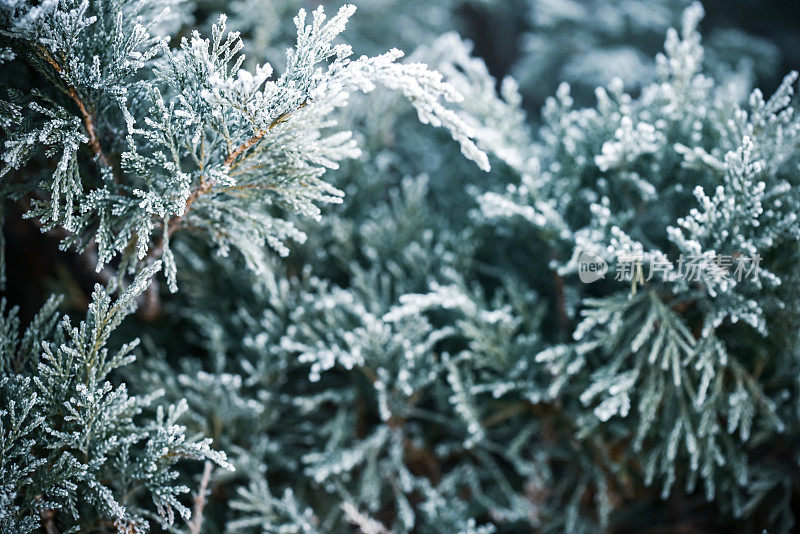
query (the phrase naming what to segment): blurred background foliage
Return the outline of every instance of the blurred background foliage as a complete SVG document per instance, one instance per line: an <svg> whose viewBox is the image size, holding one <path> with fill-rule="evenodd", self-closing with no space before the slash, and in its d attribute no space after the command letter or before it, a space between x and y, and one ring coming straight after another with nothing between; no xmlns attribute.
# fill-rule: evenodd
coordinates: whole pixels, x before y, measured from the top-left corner
<svg viewBox="0 0 800 534"><path fill-rule="evenodd" d="M415 532L478 532L477 523L497 523L502 532L525 532L534 526L553 531L591 531L603 524L612 532L674 532L755 531L763 524L792 524L769 507L749 509L746 523L705 500L702 489L674 491L662 502L659 488L646 486L623 468L609 477L620 484L596 485L608 465L639 465L623 445L623 427L573 419L578 401L547 398L549 388L567 387L532 362L533 355L568 336L564 322L574 319L577 297L559 286L542 257L531 263L529 243L541 244L537 232L516 224L492 228L477 214L476 196L517 183L533 134L544 122L542 110L562 82L569 82L576 108L596 105L595 87L614 85L636 97L657 78L655 59L669 27L679 27L686 0L361 0L344 36L357 54L374 54L395 47L443 72L466 96L464 107L487 127L482 141L491 148L523 147L492 159L493 171L486 175L462 157L445 132L419 126L412 109L388 92L378 92L341 111L338 121L353 126L364 155L325 176L346 194L344 204L327 209L321 221L295 220L310 238L284 258L270 257L266 275L251 275L238 257L214 258L207 243L179 238L173 246L181 260L178 294L165 295L158 313L126 321L115 335L121 339L142 336L144 357L124 373L129 383L144 392L163 389L168 400L188 399L188 429L208 436L232 457L237 473L218 473L205 513L206 532L230 529L296 532L307 522L320 531L345 531L341 512L309 520L305 507L334 511L343 494L373 510L376 520ZM759 87L769 96L789 70L800 67L800 1L706 0L702 23L705 72L736 87ZM58 235L42 235L17 205L6 203L7 301L20 307L23 324L29 321L51 292L64 293L67 311L84 312L96 277L86 257L57 250ZM243 33L248 68L268 60L279 73L295 35L290 21L299 9L324 5L330 14L342 3L292 0L198 0L182 3L183 25L173 41L198 29L206 35L220 12L229 14L229 27ZM504 393L488 390L502 381L536 383L544 400L524 405L535 416L520 424L516 404L496 399ZM436 293L441 309L424 308L419 321L386 320L406 294ZM568 319L551 312L560 291L566 291ZM482 438L473 423L481 418L495 441L470 448ZM355 482L347 476L347 469L361 469ZM798 509L793 501L780 503L781 510ZM457 422L450 405L464 407ZM458 359L467 346L473 360ZM426 360L436 345L437 362ZM604 431L614 447L600 442ZM764 496L775 488L764 481ZM468 413L475 403L485 412ZM798 498L783 490L784 501ZM357 512L344 513L357 524ZM411 382L423 393L407 391ZM448 388L431 385L446 380Z"/></svg>
<svg viewBox="0 0 800 534"><path fill-rule="evenodd" d="M569 82L578 105L592 104L594 88L620 77L634 94L641 85L654 79L654 55L662 49L666 29L677 25L688 0L448 0L434 2L413 0L369 0L356 2L359 12L348 28L347 37L357 54L372 54L396 47L409 53L430 44L446 32L454 31L473 45L471 54L484 60L490 74L498 80L510 75L518 82L530 123L537 124L543 103L563 80ZM706 15L701 23L707 66L713 74L722 75L732 72L749 77L752 84L770 95L787 71L800 67L800 3L790 0L705 0ZM21 308L21 317L30 320L53 289L67 294L75 309L85 309L86 295L94 281L81 259L59 251L56 238L41 235L32 222L20 219L23 208L7 204L4 231L7 240L8 272L7 299ZM310 10L321 4L333 9L346 2L287 0L198 0L180 4L187 17L180 35L187 35L197 26L207 32L218 13L227 13L248 41L245 51L251 64L269 61L278 69L295 36L290 21L300 7ZM462 184L486 179L466 162L459 161L452 146L440 142L441 153L433 152L425 141L412 140L393 142L391 147L418 151L400 156L390 149L383 156L396 165L413 165L393 171L395 177L422 172L435 172L444 164L460 168L451 174ZM385 136L402 136L404 132L391 113L383 119ZM465 189L442 180L440 174L434 186L457 196ZM387 138L374 139L374 149L386 149ZM375 177L377 183L392 184L390 176ZM342 209L359 205L353 198ZM381 106L367 101L364 105Z"/></svg>

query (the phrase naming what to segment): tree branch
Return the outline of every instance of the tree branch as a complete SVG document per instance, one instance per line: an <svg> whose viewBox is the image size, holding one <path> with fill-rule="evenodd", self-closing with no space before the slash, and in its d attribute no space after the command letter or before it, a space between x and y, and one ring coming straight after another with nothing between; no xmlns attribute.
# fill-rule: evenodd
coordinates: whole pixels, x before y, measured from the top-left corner
<svg viewBox="0 0 800 534"><path fill-rule="evenodd" d="M103 165L113 169L99 142L94 125L94 114L89 111L75 88L68 84L63 89L78 107L83 119L84 126L87 132L90 147ZM47 50L40 46L39 48L46 62L50 65L62 76L64 72L63 69L54 59Z"/></svg>
<svg viewBox="0 0 800 534"><path fill-rule="evenodd" d="M257 130L254 135L231 152L229 154L224 163L226 166L231 167L239 155L253 146L265 135L274 128L287 120L294 112L290 111L282 114L272 121L266 129ZM300 104L295 112L303 108L307 105L307 100Z"/></svg>
<svg viewBox="0 0 800 534"><path fill-rule="evenodd" d="M198 490L194 497L194 506L192 518L189 524L189 529L191 534L201 534L203 519L203 512L206 501L206 495L208 491L208 487L213 468L212 463L207 460L204 465L204 469Z"/></svg>

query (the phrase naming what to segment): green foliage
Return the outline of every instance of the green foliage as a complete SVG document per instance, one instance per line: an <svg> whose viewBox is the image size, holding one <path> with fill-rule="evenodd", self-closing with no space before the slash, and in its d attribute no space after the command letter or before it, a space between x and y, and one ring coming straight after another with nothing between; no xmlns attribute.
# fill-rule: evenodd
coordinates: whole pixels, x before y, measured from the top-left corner
<svg viewBox="0 0 800 534"><path fill-rule="evenodd" d="M58 321L59 298L50 298L23 332L15 308L0 313L0 530L251 532L558 532L637 531L649 528L788 532L794 527L800 423L800 301L798 201L800 132L792 72L768 99L752 82L777 64L774 46L734 30L712 30L711 46L703 46L698 28L704 8L683 2L537 0L528 2L370 0L327 16L304 0L188 1L168 13L147 0L16 2L0 5L0 60L3 66L1 189L7 201L87 263L107 285L95 287L84 322ZM584 284L579 275L587 254L610 269L603 279ZM117 345L124 328L139 333L145 357L133 359L137 342ZM519 54L492 63L491 54L519 38ZM487 43L479 30L503 23L500 42ZM691 256L702 275L690 279L680 271ZM525 114L554 89L537 119ZM152 278L163 263L167 292ZM206 461L201 471L180 459ZM663 54L651 54L666 32Z"/></svg>
<svg viewBox="0 0 800 534"><path fill-rule="evenodd" d="M149 2L83 2L49 2L37 7L15 2L2 9L3 33L13 47L61 92L50 97L40 90L29 96L13 90L3 106L7 136L3 174L22 169L43 146L47 157L61 153L55 172L40 172L21 193L49 191L48 198L34 201L26 216L38 218L44 230L59 227L68 233L62 244L83 250L91 241L96 246L98 271L121 254L121 272L135 273L139 263L162 257L170 290L177 291L175 258L170 248L171 233L185 228L215 244L224 256L232 246L243 254L253 270L263 263L264 243L286 256L285 240L304 241L305 235L273 208L319 218L319 203L341 202L342 192L321 179L326 170L337 168L340 160L360 155L349 130L335 130L332 115L354 91L372 92L378 83L402 94L413 105L420 121L448 129L466 156L488 171L488 157L473 143L473 130L447 104L463 98L435 72L418 63L398 63L403 53L395 49L377 56L353 59L350 45L333 43L356 8L344 5L330 21L319 7L308 26L304 10L295 18L296 46L287 53L285 70L274 80L270 80L273 70L268 63L243 71L242 42L237 32L227 33L224 14L212 28L210 40L195 32L174 51L156 31L164 28L162 17ZM100 172L88 179L79 168L78 147L88 145ZM100 140L110 136L117 138L109 155ZM74 116L67 105L80 113Z"/></svg>
<svg viewBox="0 0 800 534"><path fill-rule="evenodd" d="M0 412L0 472L2 503L0 529L4 532L35 532L41 521L67 530L86 531L110 526L121 532L142 532L148 530L149 520L156 519L163 527L173 524L175 512L188 519L189 511L177 498L189 489L176 481L175 463L183 459L207 459L226 467L225 454L209 449L210 439L195 440L185 436L185 428L177 422L187 407L184 401L166 408L159 406L155 418L142 418L141 411L153 403L158 393L144 396L129 395L126 383L113 384L110 375L114 370L133 361L138 339L112 351L106 346L112 331L120 324L159 266L143 271L113 302L108 291L96 286L86 319L74 327L66 316L60 323L56 311L60 299L50 299L19 339L16 310L3 314L3 370L0 387L3 408Z"/></svg>

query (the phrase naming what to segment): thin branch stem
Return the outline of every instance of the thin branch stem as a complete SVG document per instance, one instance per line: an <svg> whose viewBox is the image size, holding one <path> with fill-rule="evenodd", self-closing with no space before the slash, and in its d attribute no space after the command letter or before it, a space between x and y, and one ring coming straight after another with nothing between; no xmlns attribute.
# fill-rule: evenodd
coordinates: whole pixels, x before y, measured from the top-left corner
<svg viewBox="0 0 800 534"><path fill-rule="evenodd" d="M162 235L150 250L145 261L152 261L162 254L165 238L170 236L177 230L192 208L197 199L206 194L211 190L214 184L211 180L207 180L204 174L201 174L199 183L192 191L187 199L183 214L172 218L168 224L164 223L164 231L168 235ZM265 135L274 128L287 120L294 112L287 112L274 119L266 129L257 130L253 136L229 153L224 162L228 168L235 167L238 157L257 143ZM146 320L151 320L158 316L161 306L154 280L151 281L146 294L146 307L142 316ZM276 189L272 185L246 184L239 186L233 186L224 188L229 191L234 191L244 189ZM308 104L305 100L295 111L303 108Z"/></svg>
<svg viewBox="0 0 800 534"><path fill-rule="evenodd" d="M224 163L226 166L231 167L234 162L239 155L250 148L258 142L262 137L268 133L269 129L265 130L257 130L255 134L249 139L247 141L240 145L233 151L229 154Z"/></svg>
<svg viewBox="0 0 800 534"><path fill-rule="evenodd" d="M289 119L293 112L290 111L282 114L272 121L266 129L258 129L253 136L230 152L224 163L228 167L232 167L238 156L256 144L260 139L274 128ZM306 100L298 106L297 110L304 108L307 104Z"/></svg>
<svg viewBox="0 0 800 534"><path fill-rule="evenodd" d="M99 142L94 124L94 113L89 111L75 88L67 83L63 89L79 108L89 140L89 145L100 161L106 167L113 168L109 160L103 150ZM55 60L45 48L39 47L40 50L46 62L50 65L62 76L65 71Z"/></svg>
<svg viewBox="0 0 800 534"><path fill-rule="evenodd" d="M192 518L189 524L189 529L191 534L200 534L202 529L204 507L206 503L206 495L208 491L208 487L213 469L212 463L207 460L204 465L204 469L198 490L194 495L194 506Z"/></svg>

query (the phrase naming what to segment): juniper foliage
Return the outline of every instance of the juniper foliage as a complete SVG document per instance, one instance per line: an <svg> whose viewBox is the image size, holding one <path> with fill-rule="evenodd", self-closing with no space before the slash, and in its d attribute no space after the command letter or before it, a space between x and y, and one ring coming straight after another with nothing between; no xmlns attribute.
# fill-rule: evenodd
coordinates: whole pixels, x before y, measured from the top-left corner
<svg viewBox="0 0 800 534"><path fill-rule="evenodd" d="M18 314L4 305L0 330L0 530L248 532L560 532L633 531L655 527L789 532L795 525L800 356L796 339L800 306L798 199L800 128L792 72L768 98L752 82L776 63L774 46L730 29L704 49L698 28L704 8L681 1L364 2L357 12L345 5L332 17L300 0L175 3L168 12L148 0L13 2L0 4L0 50L6 87L1 102L3 195L99 274L86 317L76 328L56 311L67 302L52 296L21 335ZM522 17L520 53L502 80L458 32L470 32L463 14L491 12L494 22ZM586 285L578 276L584 252L609 265L606 278ZM704 276L689 281L674 270L681 256L696 258ZM555 80L563 81L537 117L528 114ZM644 258L624 281L614 278L635 255ZM652 43L666 33L663 52L649 59ZM628 25L635 38L622 45L619 28ZM162 263L168 292L153 281ZM121 341L133 329L144 342L138 345ZM725 47L750 42L748 54ZM395 44L414 50L406 59L394 49Z"/></svg>
<svg viewBox="0 0 800 534"><path fill-rule="evenodd" d="M348 130L334 131L331 113L345 104L352 91L371 92L378 83L400 92L411 102L422 122L448 128L466 155L488 171L488 161L472 140L472 131L446 103L463 98L437 74L419 63L397 63L402 53L395 49L377 56L351 59L352 48L345 44L332 44L356 8L346 5L328 21L321 7L314 11L310 26L303 10L295 18L297 45L287 53L285 69L276 80L269 80L273 70L269 64L256 65L252 71L243 70L242 42L237 32L226 32L224 15L212 26L210 40L195 32L174 50L167 46L167 36L157 35L162 17L148 2L51 2L36 6L14 2L3 7L4 34L13 47L60 90L61 102L40 91L28 96L12 90L3 105L6 134L3 174L22 168L42 146L48 158L60 154L55 171L44 170L22 187L23 193L46 193L47 199L36 199L25 217L37 218L45 231L58 227L67 233L62 244L82 250L90 244L97 249L98 271L120 254L121 272L133 273L151 250L163 257L169 289L175 292L175 260L170 247L171 234L184 227L216 244L223 256L232 247L241 252L256 269L266 244L286 256L285 240L303 241L304 234L270 208L275 205L309 217L319 217L318 204L341 202L342 192L320 179L327 169L336 168L340 160L360 154ZM99 171L92 182L79 171L78 147L89 144ZM100 139L115 137L116 155L107 154ZM80 111L78 117L65 108L64 99Z"/></svg>
<svg viewBox="0 0 800 534"><path fill-rule="evenodd" d="M50 298L19 339L19 321L14 308L3 314L2 376L0 383L3 409L0 413L2 502L0 528L4 532L34 532L42 524L49 528L56 524L67 530L84 531L110 526L121 532L144 531L153 520L165 528L174 522L176 513L188 519L190 511L178 498L189 489L177 481L176 463L182 459L207 459L227 468L225 454L210 449L210 438L194 439L185 434L186 429L177 422L187 408L185 401L166 407L160 404L154 418L142 418L142 411L159 397L157 390L147 395L130 395L126 383L115 384L109 380L112 371L133 361L137 339L113 351L107 345L110 335L127 314L157 268L157 264L141 272L113 302L107 289L96 286L86 319L74 327L68 317L58 320L58 298Z"/></svg>

